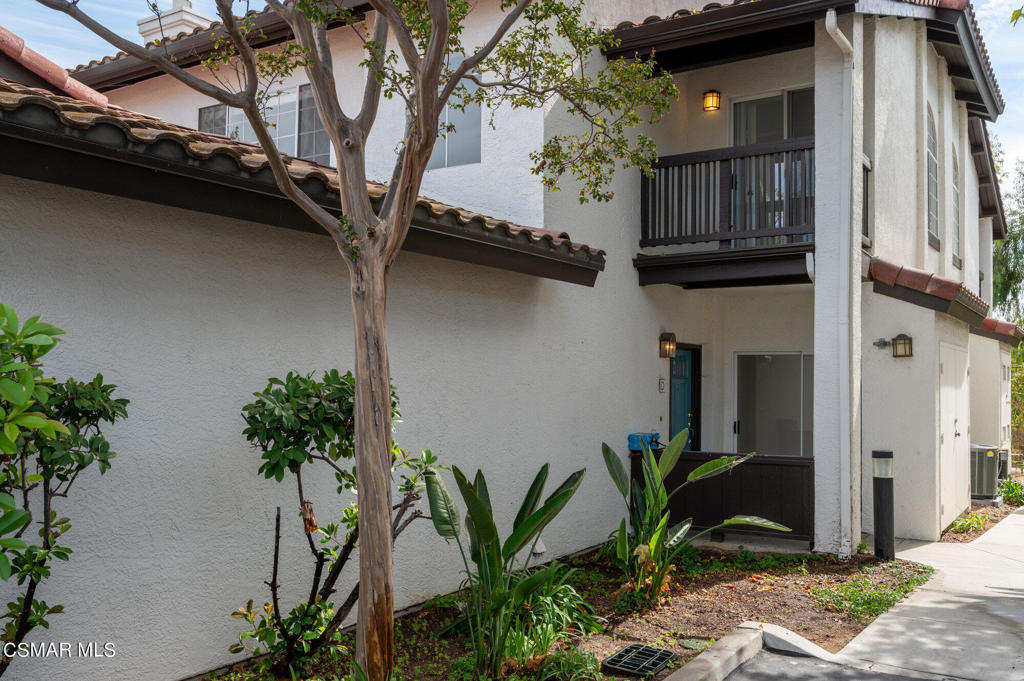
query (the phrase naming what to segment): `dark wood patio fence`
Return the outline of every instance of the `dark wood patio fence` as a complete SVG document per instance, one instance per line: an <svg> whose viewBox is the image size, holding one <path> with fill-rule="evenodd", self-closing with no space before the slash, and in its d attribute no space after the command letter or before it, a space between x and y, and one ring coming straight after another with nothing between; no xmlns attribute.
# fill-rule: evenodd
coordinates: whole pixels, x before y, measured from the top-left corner
<svg viewBox="0 0 1024 681"><path fill-rule="evenodd" d="M813 457L756 455L728 473L692 484L670 501L670 522L675 523L690 518L694 518L694 527L701 529L713 526L734 515L756 515L782 524L792 529L790 533L739 527L729 528L729 533L778 536L809 541L813 541L814 479ZM733 454L706 452L684 452L675 468L665 482L670 491L683 482L691 471L707 461ZM633 456L630 474L643 482L639 456Z"/></svg>

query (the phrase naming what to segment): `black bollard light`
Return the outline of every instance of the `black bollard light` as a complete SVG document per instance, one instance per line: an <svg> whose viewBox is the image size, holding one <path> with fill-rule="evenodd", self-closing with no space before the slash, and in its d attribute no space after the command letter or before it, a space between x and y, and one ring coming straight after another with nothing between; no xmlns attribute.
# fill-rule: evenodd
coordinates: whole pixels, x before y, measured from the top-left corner
<svg viewBox="0 0 1024 681"><path fill-rule="evenodd" d="M893 465L893 451L872 451L873 483L874 524L874 537L875 555L883 560L890 561L895 559L894 514Z"/></svg>

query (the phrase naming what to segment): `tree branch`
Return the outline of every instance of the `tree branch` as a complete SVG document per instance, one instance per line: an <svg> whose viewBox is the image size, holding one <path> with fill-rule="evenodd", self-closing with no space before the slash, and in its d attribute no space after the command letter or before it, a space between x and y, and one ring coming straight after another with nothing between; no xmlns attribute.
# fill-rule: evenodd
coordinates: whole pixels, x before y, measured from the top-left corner
<svg viewBox="0 0 1024 681"><path fill-rule="evenodd" d="M486 59L523 13L532 0L520 0L517 4L505 17L502 22L488 41L471 56L464 60L454 71L441 93L439 100L442 106L447 102L449 98L465 75L477 67L482 61Z"/></svg>
<svg viewBox="0 0 1024 681"><path fill-rule="evenodd" d="M201 79L181 68L165 56L153 53L141 46L118 35L78 8L78 0L36 0L41 4L49 8L66 14L96 35L115 47L158 68L191 88L228 106L240 107L243 99L238 95Z"/></svg>
<svg viewBox="0 0 1024 681"><path fill-rule="evenodd" d="M407 66L414 77L418 79L421 67L421 59L417 47L410 31L397 7L389 0L369 0L369 4L385 19L394 33L399 45L399 49L402 54Z"/></svg>
<svg viewBox="0 0 1024 681"><path fill-rule="evenodd" d="M382 84L378 76L383 71L388 35L388 22L378 15L375 19L371 41L377 47L378 51L368 65L361 107L356 122L365 140L375 121L378 110Z"/></svg>

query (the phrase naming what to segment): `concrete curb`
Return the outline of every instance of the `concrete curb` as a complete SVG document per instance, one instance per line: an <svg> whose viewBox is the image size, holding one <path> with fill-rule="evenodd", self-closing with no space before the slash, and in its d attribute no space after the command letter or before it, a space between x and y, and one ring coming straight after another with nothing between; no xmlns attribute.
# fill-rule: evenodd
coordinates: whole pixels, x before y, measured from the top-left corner
<svg viewBox="0 0 1024 681"><path fill-rule="evenodd" d="M680 669L669 676L665 681L722 681L734 670L759 652L763 645L763 633L753 628L745 628L741 625L719 640Z"/></svg>
<svg viewBox="0 0 1024 681"><path fill-rule="evenodd" d="M667 678L665 681L722 681L737 668L752 658L764 648L790 654L816 658L831 662L842 663L838 657L795 633L778 625L751 621L746 621Z"/></svg>

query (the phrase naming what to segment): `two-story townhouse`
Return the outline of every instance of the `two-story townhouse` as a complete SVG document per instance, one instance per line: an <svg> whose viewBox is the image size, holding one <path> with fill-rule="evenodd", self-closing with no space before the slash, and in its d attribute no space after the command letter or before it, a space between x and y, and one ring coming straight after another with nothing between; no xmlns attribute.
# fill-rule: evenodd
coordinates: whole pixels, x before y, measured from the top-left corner
<svg viewBox="0 0 1024 681"><path fill-rule="evenodd" d="M437 147L423 186L423 209L395 275L389 309L392 368L405 414L396 439L406 447L429 446L447 462L501 476L501 499L509 509L542 461L559 470L591 467L582 492L543 539L550 558L599 544L617 522L620 507L598 461L601 440L625 451L626 433L691 431L689 467L721 452L759 452L749 463L695 491L677 510L706 524L730 513L754 513L784 522L816 550L849 555L872 525L871 453L894 451L897 535L933 539L969 503L968 442L1003 443L1008 417L999 370L1023 332L989 317L992 242L1005 231L986 126L1004 107L970 7L894 1L759 0L681 9L663 2L587 2L591 17L620 38L607 57L652 57L674 74L681 95L668 116L651 129L662 157L653 178L620 172L611 203L579 205L572 190L545 194L532 173L527 153L575 122L563 109L448 112L459 130ZM99 110L9 85L0 94L0 129L4 142L0 231L13 254L0 297L70 330L54 366L71 374L102 369L133 399L133 418L123 426L115 481L127 486L116 547L98 540L110 528L80 529L73 569L79 580L57 633L83 626L126 642L117 660L94 661L81 678L108 678L112 670L150 679L185 645L196 673L223 663L234 634L227 614L261 588L272 506L293 504L294 492L260 481L239 432L238 408L268 375L350 363L345 275L332 246L278 197L238 116L124 54L80 66L73 74L119 107ZM271 112L274 133L307 191L330 200L330 154L299 74L282 83ZM424 528L403 537L396 551L397 599L404 606L457 586L457 566ZM169 37L158 47L195 71L217 27L178 0L160 22ZM403 113L394 102L383 109L369 145L370 175L386 179ZM360 43L342 27L330 33L343 104L358 96ZM480 2L469 17L468 45L493 25L498 3ZM267 11L255 13L268 47L289 38L282 21ZM100 482L83 488L83 507L110 498ZM193 604L188 623L164 616L183 602ZM153 607L141 614L130 605L142 593ZM202 578L181 583L183 570Z"/></svg>

